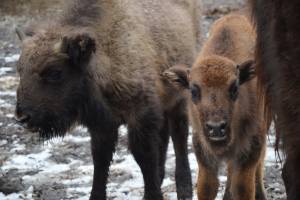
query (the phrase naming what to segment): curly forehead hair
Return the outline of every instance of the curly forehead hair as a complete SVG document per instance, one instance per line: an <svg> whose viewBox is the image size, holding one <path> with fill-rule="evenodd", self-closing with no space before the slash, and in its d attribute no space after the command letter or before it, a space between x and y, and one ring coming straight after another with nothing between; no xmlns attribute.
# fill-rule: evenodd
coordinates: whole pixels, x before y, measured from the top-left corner
<svg viewBox="0 0 300 200"><path fill-rule="evenodd" d="M233 75L237 75L237 69L236 64L232 61L226 58L218 56L212 56L207 58L198 60L193 67L192 72L195 72L195 75L200 77L202 84L203 84L209 87L216 87L223 86L228 83L228 82Z"/></svg>

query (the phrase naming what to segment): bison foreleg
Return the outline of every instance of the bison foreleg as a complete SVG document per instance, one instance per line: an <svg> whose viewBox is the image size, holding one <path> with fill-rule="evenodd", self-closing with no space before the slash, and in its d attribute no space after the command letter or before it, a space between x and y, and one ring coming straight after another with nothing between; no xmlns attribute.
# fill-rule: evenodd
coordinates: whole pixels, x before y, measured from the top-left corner
<svg viewBox="0 0 300 200"><path fill-rule="evenodd" d="M108 174L109 167L112 160L112 156L115 149L115 144L117 140L118 130L116 127L113 131L112 129L110 133L105 133L91 132L91 144L94 167L93 184L91 193L90 200L106 200L106 186Z"/></svg>

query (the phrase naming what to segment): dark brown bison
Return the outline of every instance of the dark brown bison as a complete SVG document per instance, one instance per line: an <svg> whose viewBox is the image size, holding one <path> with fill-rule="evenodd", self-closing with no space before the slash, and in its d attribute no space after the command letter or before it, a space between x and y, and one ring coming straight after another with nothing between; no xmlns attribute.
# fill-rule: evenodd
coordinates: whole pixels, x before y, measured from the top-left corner
<svg viewBox="0 0 300 200"><path fill-rule="evenodd" d="M160 76L162 71L178 63L184 63L189 64L194 59L199 32L199 11L198 0L163 0L140 1L136 0L125 1L103 0L73 0L63 12L62 17L51 22L43 22L30 26L24 33L18 30L18 34L22 40L22 52L17 68L20 78L20 82L17 92L16 119L31 131L39 132L40 136L47 139L58 136L64 136L71 127L77 124L87 126L91 135L91 141L94 170L93 186L90 199L106 199L106 185L109 167L118 137L118 128L122 123L128 126L129 147L143 174L145 191L144 198L150 200L163 199L160 187L164 176L164 166L169 137L173 139L176 156L176 182L178 199L192 199L192 190L191 177L187 154L188 121L186 111L186 102L184 98L165 92L165 85ZM170 105L168 99L174 97L178 98Z"/></svg>
<svg viewBox="0 0 300 200"><path fill-rule="evenodd" d="M299 132L300 126L300 68L299 60L300 50L300 15L299 11L300 7L300 1L294 0L285 1L259 0L250 0L252 6L254 18L254 22L257 30L257 40L256 53L257 71L259 83L259 89L262 96L261 100L265 105L265 113L268 125L273 118L274 120L276 129L279 134L277 139L281 137L286 158L282 173L283 178L286 188L288 200L296 200L300 199L300 136Z"/></svg>
<svg viewBox="0 0 300 200"><path fill-rule="evenodd" d="M163 77L173 83L178 90L190 90L189 110L193 129L193 142L195 151L199 166L199 170L197 187L198 199L205 200L211 200L215 198L217 194L219 184L218 177L218 172L221 162L226 161L228 168L228 179L224 199L244 200L265 199L263 180L263 164L266 146L265 142L266 138L266 134L262 131L263 121L263 113L259 107L256 92L255 66L252 60L254 55L255 37L255 33L249 20L244 16L236 14L231 14L220 19L213 25L211 33L195 63L190 70L181 66L176 66L167 70L163 73Z"/></svg>

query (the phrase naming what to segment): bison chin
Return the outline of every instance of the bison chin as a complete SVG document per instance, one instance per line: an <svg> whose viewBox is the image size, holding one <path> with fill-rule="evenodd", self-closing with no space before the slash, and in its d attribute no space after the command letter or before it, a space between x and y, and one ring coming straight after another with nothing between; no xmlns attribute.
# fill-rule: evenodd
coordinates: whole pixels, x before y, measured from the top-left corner
<svg viewBox="0 0 300 200"><path fill-rule="evenodd" d="M39 137L43 140L48 140L57 137L64 137L69 130L76 124L76 119L75 115L69 115L71 114L65 115L57 115L46 113L38 113L40 114L31 115L30 120L29 118L26 122L20 123L24 128L32 132L35 132L39 133Z"/></svg>
<svg viewBox="0 0 300 200"><path fill-rule="evenodd" d="M36 129L39 134L40 138L44 140L48 140L57 137L64 137L66 134L71 128L73 123L67 121L61 120L52 120L52 121L41 123L38 127L37 125L37 129Z"/></svg>

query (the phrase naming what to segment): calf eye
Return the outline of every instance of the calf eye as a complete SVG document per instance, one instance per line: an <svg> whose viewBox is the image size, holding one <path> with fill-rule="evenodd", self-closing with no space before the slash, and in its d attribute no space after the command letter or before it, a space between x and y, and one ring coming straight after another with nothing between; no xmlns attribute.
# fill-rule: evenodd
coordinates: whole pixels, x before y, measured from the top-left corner
<svg viewBox="0 0 300 200"><path fill-rule="evenodd" d="M59 70L49 69L51 70L47 70L41 74L41 76L45 81L50 82L57 82L61 80L62 78L62 72L63 71Z"/></svg>
<svg viewBox="0 0 300 200"><path fill-rule="evenodd" d="M200 100L201 96L201 92L200 87L194 84L192 84L190 88L192 99L193 102L195 103Z"/></svg>
<svg viewBox="0 0 300 200"><path fill-rule="evenodd" d="M232 83L229 88L229 92L230 98L234 101L237 99L239 91L238 90L238 85L236 81Z"/></svg>

